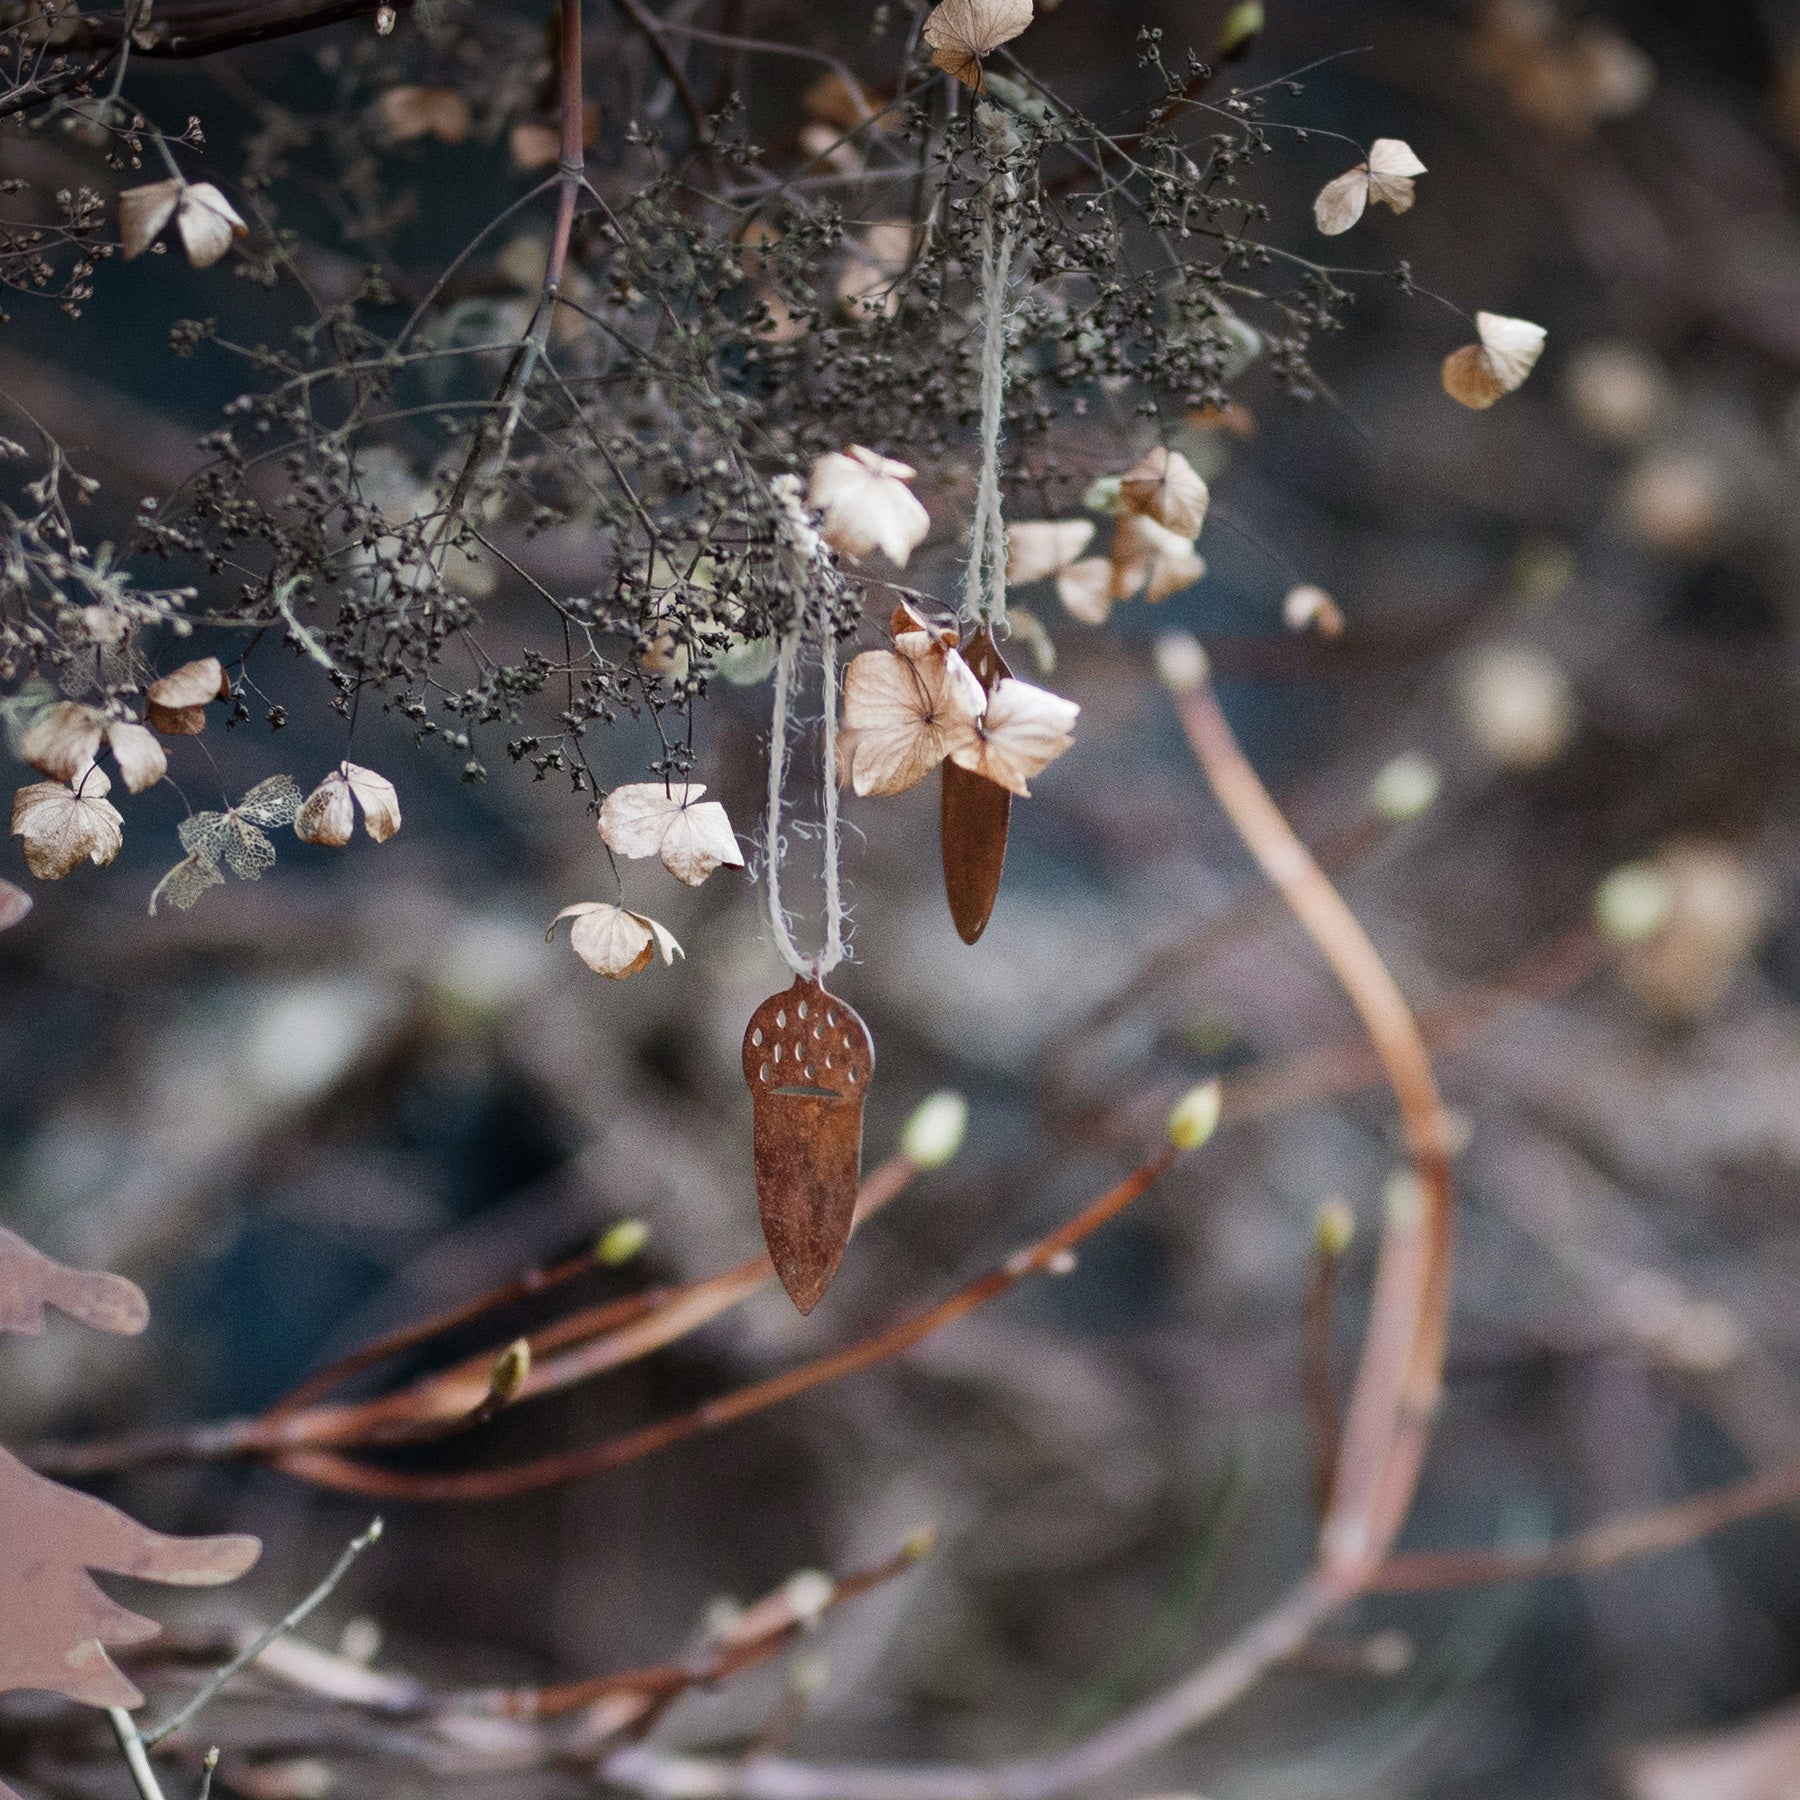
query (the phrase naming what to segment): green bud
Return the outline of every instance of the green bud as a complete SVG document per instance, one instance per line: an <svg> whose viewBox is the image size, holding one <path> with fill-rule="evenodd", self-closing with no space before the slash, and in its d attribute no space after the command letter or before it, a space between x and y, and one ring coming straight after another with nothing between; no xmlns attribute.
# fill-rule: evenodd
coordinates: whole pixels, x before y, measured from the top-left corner
<svg viewBox="0 0 1800 1800"><path fill-rule="evenodd" d="M1265 8L1261 0L1241 0L1228 13L1221 26L1216 45L1217 54L1224 61L1236 61L1249 54L1265 26Z"/></svg>
<svg viewBox="0 0 1800 1800"><path fill-rule="evenodd" d="M617 1267L628 1263L642 1252L650 1239L650 1228L644 1220L632 1218L618 1221L601 1234L594 1246L594 1259L604 1266Z"/></svg>
<svg viewBox="0 0 1800 1800"><path fill-rule="evenodd" d="M948 1089L931 1095L917 1107L903 1127L900 1138L901 1153L920 1170L936 1169L949 1162L959 1151L965 1138L969 1115L968 1102L962 1094Z"/></svg>
<svg viewBox="0 0 1800 1800"><path fill-rule="evenodd" d="M1222 1109L1222 1089L1217 1077L1192 1088L1178 1100L1168 1116L1167 1130L1170 1142L1179 1150L1191 1151L1205 1144L1214 1133L1219 1123Z"/></svg>

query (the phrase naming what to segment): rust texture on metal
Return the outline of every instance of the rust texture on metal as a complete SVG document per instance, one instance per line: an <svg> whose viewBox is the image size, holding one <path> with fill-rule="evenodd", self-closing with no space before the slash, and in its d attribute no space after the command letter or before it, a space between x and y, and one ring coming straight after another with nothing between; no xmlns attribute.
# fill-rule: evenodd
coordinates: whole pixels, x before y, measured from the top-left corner
<svg viewBox="0 0 1800 1800"><path fill-rule="evenodd" d="M940 826L942 863L948 904L960 937L971 946L981 937L992 914L1005 863L1012 796L1008 790L947 760L942 767ZM991 693L1001 678L1011 673L984 627L975 633L962 654L986 692Z"/></svg>
<svg viewBox="0 0 1800 1800"><path fill-rule="evenodd" d="M161 1628L115 1602L97 1586L89 1570L180 1586L214 1585L238 1578L260 1554L258 1539L236 1535L179 1539L151 1531L116 1508L40 1475L0 1448L0 1694L16 1689L46 1690L95 1707L140 1705L143 1696L109 1659L108 1648L142 1643ZM0 1331L34 1335L43 1328L45 1306L52 1305L99 1330L130 1335L143 1330L149 1314L142 1292L122 1277L67 1268L46 1258L11 1231L0 1230Z"/></svg>
<svg viewBox="0 0 1800 1800"><path fill-rule="evenodd" d="M831 1283L848 1243L860 1180L864 1101L876 1065L872 1037L860 1016L813 977L802 977L758 1006L748 1024L743 1043L743 1069L753 1102L753 1153L758 1204L765 1240L778 1277L801 1313L810 1313Z"/></svg>

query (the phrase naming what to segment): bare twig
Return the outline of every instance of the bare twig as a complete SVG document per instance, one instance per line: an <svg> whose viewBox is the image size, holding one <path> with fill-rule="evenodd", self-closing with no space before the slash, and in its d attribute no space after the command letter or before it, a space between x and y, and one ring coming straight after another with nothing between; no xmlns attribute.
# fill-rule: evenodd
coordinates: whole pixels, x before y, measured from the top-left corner
<svg viewBox="0 0 1800 1800"><path fill-rule="evenodd" d="M256 1661L272 1643L292 1632L335 1591L357 1559L380 1539L383 1527L379 1517L347 1546L325 1578L298 1604L207 1679L189 1700L161 1725L139 1735L142 1746L153 1747L183 1727L209 1705L232 1679Z"/></svg>

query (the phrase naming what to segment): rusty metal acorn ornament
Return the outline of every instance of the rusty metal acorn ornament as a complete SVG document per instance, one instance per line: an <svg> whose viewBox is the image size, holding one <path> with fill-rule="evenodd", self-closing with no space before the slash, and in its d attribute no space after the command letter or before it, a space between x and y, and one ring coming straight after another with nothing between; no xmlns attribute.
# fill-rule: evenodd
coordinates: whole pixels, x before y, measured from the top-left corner
<svg viewBox="0 0 1800 1800"><path fill-rule="evenodd" d="M755 1009L743 1038L742 1067L752 1100L755 1185L765 1242L782 1285L803 1315L813 1310L834 1278L850 1238L860 1184L863 1108L875 1065L873 1039L861 1016L822 985L846 954L840 872L836 768L838 685L835 627L827 597L836 578L792 477L779 477L774 485L782 543L794 588L804 597L779 645L775 671L768 779L766 892L773 945L796 979ZM816 652L823 703L821 796L824 927L822 948L809 956L795 943L781 891L791 698L802 653L810 637Z"/></svg>
<svg viewBox="0 0 1800 1800"><path fill-rule="evenodd" d="M762 1003L751 1016L743 1042L743 1069L752 1096L754 1165L760 1219L771 1260L785 1289L803 1315L812 1311L836 1274L851 1232L860 1181L864 1102L875 1065L874 1045L866 1024L852 1008L827 991L817 976L806 975Z"/></svg>

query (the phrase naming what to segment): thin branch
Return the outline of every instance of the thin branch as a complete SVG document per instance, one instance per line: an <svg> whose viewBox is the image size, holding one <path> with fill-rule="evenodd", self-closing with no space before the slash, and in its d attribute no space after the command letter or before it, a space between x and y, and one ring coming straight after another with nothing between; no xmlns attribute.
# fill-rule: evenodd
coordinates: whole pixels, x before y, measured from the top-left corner
<svg viewBox="0 0 1800 1800"><path fill-rule="evenodd" d="M1347 1414L1330 1507L1320 1531L1324 1566L1368 1575L1381 1563L1400 1528L1417 1482L1429 1427L1441 1395L1454 1238L1449 1125L1422 1036L1408 1004L1367 934L1281 813L1238 745L1212 690L1204 652L1190 637L1166 640L1158 655L1191 747L1216 797L1249 849L1305 927L1356 1009L1395 1094L1418 1186L1389 1203L1377 1266L1369 1326Z"/></svg>
<svg viewBox="0 0 1800 1800"><path fill-rule="evenodd" d="M216 1698L230 1681L256 1661L271 1644L292 1632L335 1591L357 1559L380 1539L384 1527L379 1517L347 1546L323 1581L292 1610L216 1671L177 1712L160 1726L139 1735L143 1746L153 1747L183 1727Z"/></svg>
<svg viewBox="0 0 1800 1800"><path fill-rule="evenodd" d="M639 1459L701 1433L716 1429L896 1356L1028 1278L1046 1271L1064 1254L1139 1198L1182 1154L1170 1145L1159 1151L1069 1221L924 1312L852 1345L675 1415L594 1445L496 1469L445 1473L384 1470L329 1451L300 1451L271 1457L273 1465L300 1479L343 1492L408 1500L475 1501L506 1498L563 1485Z"/></svg>
<svg viewBox="0 0 1800 1800"><path fill-rule="evenodd" d="M1606 1521L1546 1545L1503 1546L1495 1549L1414 1551L1390 1558L1369 1582L1370 1591L1392 1593L1492 1585L1557 1576L1596 1573L1627 1561L1665 1554L1736 1522L1800 1502L1800 1467L1751 1477L1735 1484L1664 1506Z"/></svg>
<svg viewBox="0 0 1800 1800"><path fill-rule="evenodd" d="M159 1781L149 1761L144 1742L127 1710L120 1707L107 1707L106 1717L121 1750L140 1800L165 1800Z"/></svg>

